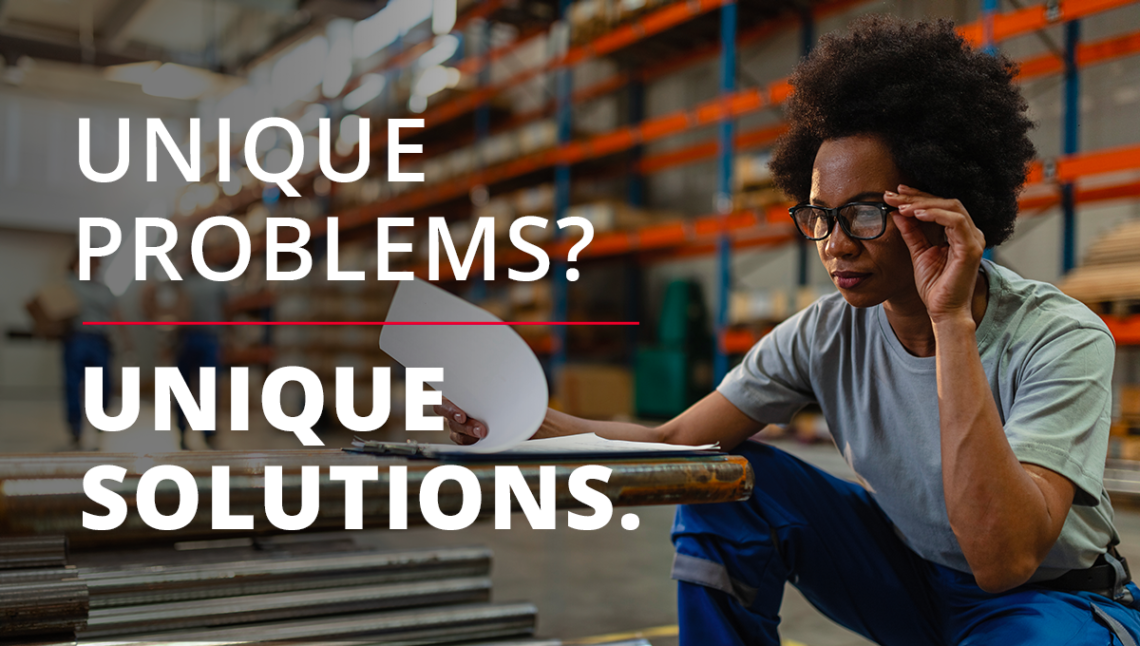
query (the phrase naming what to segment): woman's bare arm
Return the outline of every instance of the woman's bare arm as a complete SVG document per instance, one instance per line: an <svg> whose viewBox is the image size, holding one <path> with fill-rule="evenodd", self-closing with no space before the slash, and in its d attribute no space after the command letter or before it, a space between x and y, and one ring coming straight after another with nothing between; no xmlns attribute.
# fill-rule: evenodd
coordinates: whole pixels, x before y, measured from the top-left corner
<svg viewBox="0 0 1140 646"><path fill-rule="evenodd" d="M542 425L535 435L534 439L588 433L594 433L606 439L691 445L719 442L722 449L731 449L765 426L749 418L720 393L714 391L696 403L680 415L657 427L647 427L635 423L587 420L549 409ZM435 413L447 419L452 441L458 444L471 444L486 436L487 428L483 422L469 418L464 411L445 398L442 405L434 407Z"/></svg>

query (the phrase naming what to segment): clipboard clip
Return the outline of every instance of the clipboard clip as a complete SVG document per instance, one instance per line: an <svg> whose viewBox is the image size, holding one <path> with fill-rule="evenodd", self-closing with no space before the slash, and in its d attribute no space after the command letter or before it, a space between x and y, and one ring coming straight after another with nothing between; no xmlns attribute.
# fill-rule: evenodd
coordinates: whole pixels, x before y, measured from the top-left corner
<svg viewBox="0 0 1140 646"><path fill-rule="evenodd" d="M412 440L404 442L366 441L355 437L352 446L351 451L377 455L411 457L427 457L424 445Z"/></svg>

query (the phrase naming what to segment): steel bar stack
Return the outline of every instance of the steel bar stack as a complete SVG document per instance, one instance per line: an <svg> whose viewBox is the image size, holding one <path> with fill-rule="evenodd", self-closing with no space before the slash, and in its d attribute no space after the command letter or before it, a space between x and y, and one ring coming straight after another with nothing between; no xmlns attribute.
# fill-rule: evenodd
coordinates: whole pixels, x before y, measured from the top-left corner
<svg viewBox="0 0 1140 646"><path fill-rule="evenodd" d="M345 484L329 478L332 465L380 465L380 480L369 483L362 509L365 527L387 526L390 490L389 465L407 467L408 524L423 522L417 502L424 479L437 462L345 453L334 450L297 451L15 456L0 457L0 537L0 590L0 646L193 644L197 646L284 643L325 644L381 644L488 643L551 646L551 640L533 640L537 609L529 603L491 603L490 551L476 546L392 552L361 548L346 531ZM116 529L96 531L82 526L84 512L101 516L106 512L83 492L86 472L99 464L121 465L127 473L116 489L130 509L136 509L139 481L155 465L174 464L191 473L204 500L213 498L215 486L227 488L231 514L253 516L253 531L215 531L205 502L183 529L155 531L132 512ZM724 502L748 497L753 481L747 462L738 456L711 456L604 460L613 473L596 489L616 506ZM282 466L281 500L289 509L302 505L302 467L318 466L319 513L308 531L337 530L331 535L282 533L266 519L266 466ZM568 479L580 462L561 461L556 464L555 497L559 510L582 506L569 492ZM470 464L482 488L481 515L490 516L494 510L495 464ZM456 482L443 485L436 494L439 510L452 515L464 506L464 494ZM182 493L173 482L163 481L154 493L154 505L163 510L179 508ZM538 464L520 463L522 475L534 491L540 487ZM212 469L219 465L229 466L228 482L213 482Z"/></svg>
<svg viewBox="0 0 1140 646"><path fill-rule="evenodd" d="M478 547L406 551L363 550L343 540L311 541L302 550L219 548L180 552L171 550L146 553L147 562L122 562L125 554L99 554L98 562L121 562L93 567L68 564L65 540L55 537L0 539L3 566L31 563L42 566L0 570L0 644L140 645L298 643L451 643L490 639L527 638L535 632L536 608L527 603L491 604L490 550Z"/></svg>

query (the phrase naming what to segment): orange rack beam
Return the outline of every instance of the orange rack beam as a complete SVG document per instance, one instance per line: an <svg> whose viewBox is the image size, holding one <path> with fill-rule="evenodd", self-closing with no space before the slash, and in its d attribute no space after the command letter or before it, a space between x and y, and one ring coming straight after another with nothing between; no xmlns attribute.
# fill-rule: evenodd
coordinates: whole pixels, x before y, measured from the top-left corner
<svg viewBox="0 0 1140 646"><path fill-rule="evenodd" d="M1118 345L1140 345L1140 315L1134 315L1123 318L1109 315L1103 315L1102 318L1108 327Z"/></svg>
<svg viewBox="0 0 1140 646"><path fill-rule="evenodd" d="M1140 54L1140 31L1099 41L1077 45L1076 58L1078 67L1085 67L1133 55ZM1050 52L1021 62L1018 76L1019 80L1030 80L1044 76L1062 73L1064 69L1064 64L1061 58Z"/></svg>
<svg viewBox="0 0 1140 646"><path fill-rule="evenodd" d="M1095 14L1133 4L1136 0L1060 0L1057 5L1057 10L1051 20L1046 3L1008 12L995 14L992 18L992 33L994 42L1006 40L1044 29L1051 25L1074 20ZM958 28L959 33L977 47L983 43L985 25L981 19Z"/></svg>

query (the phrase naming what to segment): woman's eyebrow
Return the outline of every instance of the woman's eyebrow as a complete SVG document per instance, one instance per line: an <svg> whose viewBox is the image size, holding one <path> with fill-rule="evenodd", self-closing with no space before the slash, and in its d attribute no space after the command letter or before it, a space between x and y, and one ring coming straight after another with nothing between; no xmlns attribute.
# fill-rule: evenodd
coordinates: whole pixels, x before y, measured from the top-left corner
<svg viewBox="0 0 1140 646"><path fill-rule="evenodd" d="M883 197L884 191L866 191L848 199L845 203L863 201L867 198L877 198L881 199Z"/></svg>
<svg viewBox="0 0 1140 646"><path fill-rule="evenodd" d="M884 191L865 191L843 201L842 204L847 204L853 202L863 201L867 198L882 198ZM824 200L818 198L814 198L809 200L811 204L818 206L829 207L829 204Z"/></svg>

